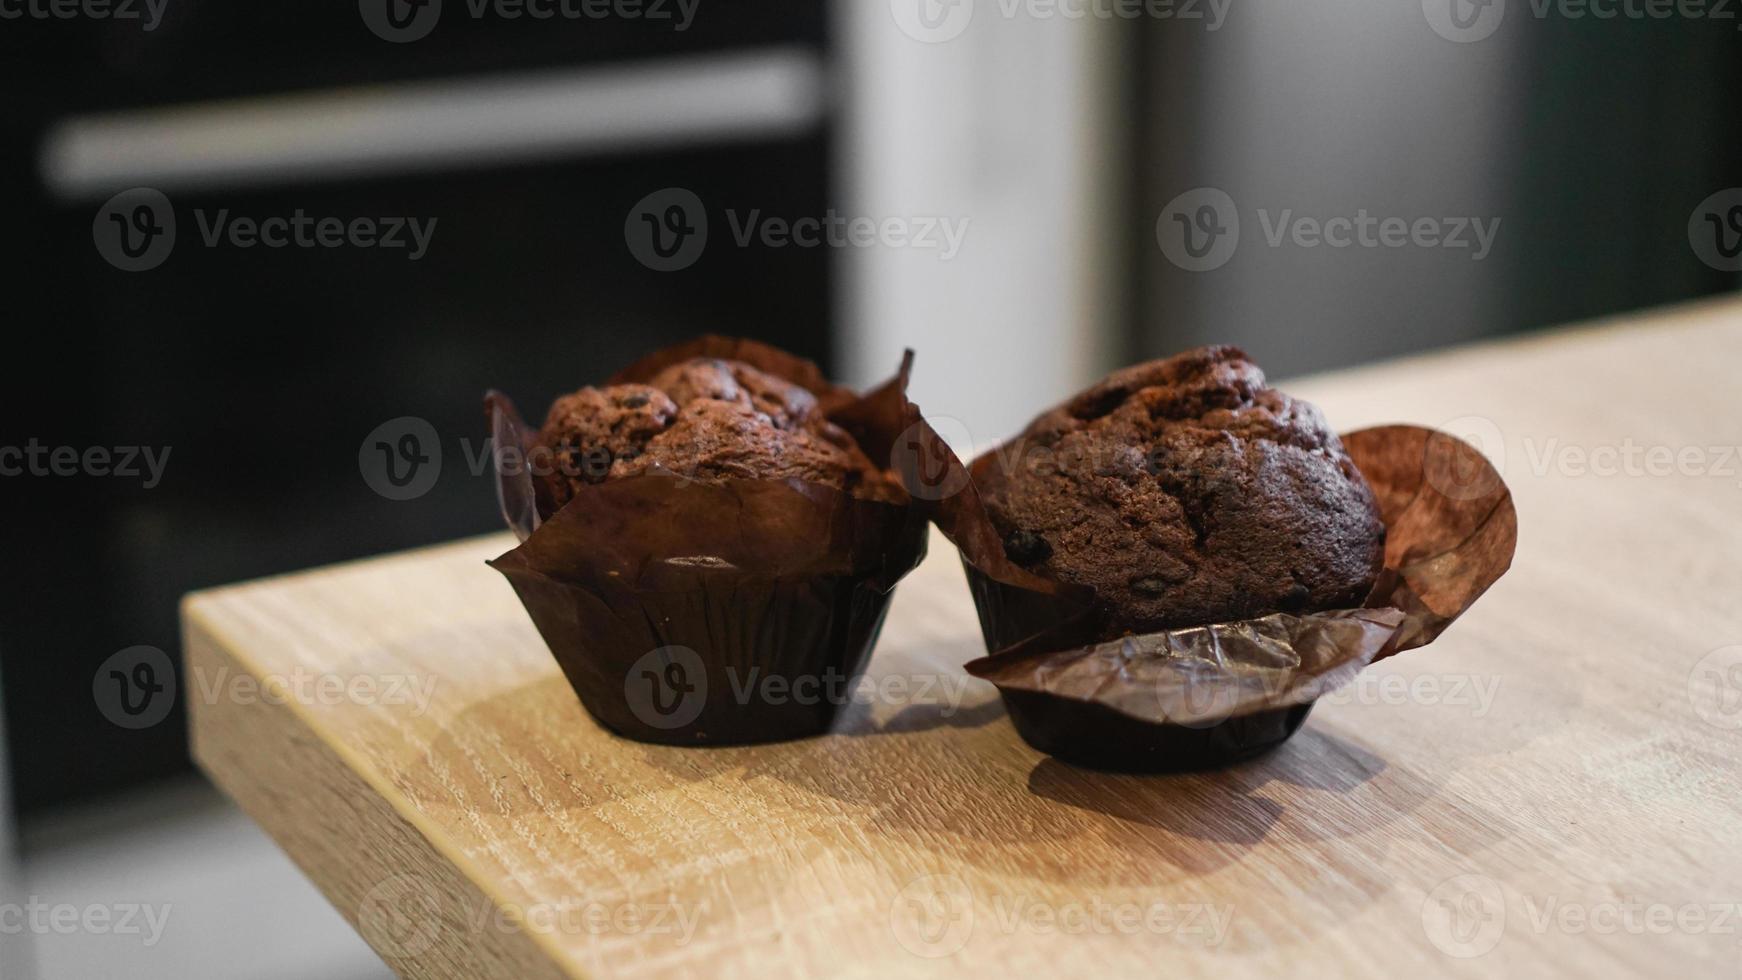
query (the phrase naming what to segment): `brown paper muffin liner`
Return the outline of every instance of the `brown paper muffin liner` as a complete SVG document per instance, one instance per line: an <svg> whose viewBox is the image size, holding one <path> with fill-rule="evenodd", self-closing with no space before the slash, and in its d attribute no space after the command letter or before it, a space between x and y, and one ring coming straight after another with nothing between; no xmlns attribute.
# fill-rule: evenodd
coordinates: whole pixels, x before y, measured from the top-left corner
<svg viewBox="0 0 1742 980"><path fill-rule="evenodd" d="M503 515L522 543L490 564L507 578L586 709L602 726L633 740L678 745L741 744L792 739L826 732L844 705L881 628L895 584L923 559L934 498L901 446L941 444L906 397L911 351L892 380L864 396L828 382L813 363L753 341L709 336L648 356L610 379L611 384L645 381L669 364L698 356L737 359L812 390L828 419L850 432L871 459L893 459L909 499L896 503L859 497L841 489L794 479L697 480L665 470L585 486L554 514L540 499L528 460L537 430L526 425L505 396L493 392L485 399L495 441L498 495Z"/></svg>
<svg viewBox="0 0 1742 980"><path fill-rule="evenodd" d="M983 455L970 467L974 488L948 501L937 521L961 551L990 656L968 663L968 671L997 685L1018 731L1036 748L1080 765L1126 771L1165 771L1222 766L1273 748L1299 728L1315 699L1347 683L1370 663L1431 642L1509 568L1516 541L1516 513L1503 479L1477 450L1449 434L1397 424L1344 435L1344 446L1375 492L1387 532L1384 566L1363 608L1258 618L1107 639L1115 616L1087 591L1035 576L1008 561L978 495L1004 476L999 450Z"/></svg>

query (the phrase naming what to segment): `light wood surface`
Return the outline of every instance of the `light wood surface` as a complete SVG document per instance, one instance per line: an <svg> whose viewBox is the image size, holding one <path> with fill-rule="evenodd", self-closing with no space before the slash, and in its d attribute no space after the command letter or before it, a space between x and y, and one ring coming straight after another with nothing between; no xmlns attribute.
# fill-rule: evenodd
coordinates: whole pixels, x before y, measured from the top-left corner
<svg viewBox="0 0 1742 980"><path fill-rule="evenodd" d="M1450 427L1500 458L1520 514L1520 544L1514 570L1438 643L1370 669L1359 686L1322 702L1301 734L1275 754L1227 772L1171 777L1104 776L1049 761L1016 738L991 688L958 670L981 651L970 599L947 541L901 588L868 675L884 694L831 737L787 745L708 750L647 747L610 738L583 713L505 582L482 563L512 544L504 535L199 594L186 602L186 677L197 760L282 845L397 970L410 977L709 976L1403 976L1417 974L1738 976L1742 962L1742 652L1723 650L1742 642L1742 414L1736 403L1742 354L1742 304L1721 302L1290 384L1344 429L1397 420ZM297 679L300 674L376 684L337 696L306 683L289 698L251 698L236 677ZM390 689L400 676L433 688L427 706Z"/></svg>

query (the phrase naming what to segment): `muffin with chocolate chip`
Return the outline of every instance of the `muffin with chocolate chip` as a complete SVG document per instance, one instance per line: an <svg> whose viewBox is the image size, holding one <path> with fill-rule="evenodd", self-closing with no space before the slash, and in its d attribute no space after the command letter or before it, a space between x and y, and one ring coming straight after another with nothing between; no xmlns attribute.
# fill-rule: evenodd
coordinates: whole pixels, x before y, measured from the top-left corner
<svg viewBox="0 0 1742 980"><path fill-rule="evenodd" d="M1037 575L1091 590L1107 624L1107 637L1252 618L1277 612L1302 613L1361 606L1381 568L1385 536L1374 495L1316 408L1268 386L1260 369L1238 348L1217 345L1126 368L1035 419L1012 445L1000 450L995 473L980 486L985 508L1011 562Z"/></svg>
<svg viewBox="0 0 1742 980"><path fill-rule="evenodd" d="M824 416L812 391L737 360L698 357L670 365L644 382L585 388L555 400L535 442L540 497L548 513L561 508L586 485L662 470L701 481L729 479L796 479L843 489L868 499L897 500L900 496L893 478L870 461L851 436Z"/></svg>
<svg viewBox="0 0 1742 980"><path fill-rule="evenodd" d="M490 563L506 577L582 705L604 729L638 741L685 746L752 744L826 733L846 708L882 626L897 583L924 558L935 502L923 495L900 446L942 444L906 393L914 356L908 351L888 382L862 393L831 382L813 362L750 339L706 336L646 355L598 384L558 398L537 428L529 426L502 392L487 395L498 504L520 544Z"/></svg>

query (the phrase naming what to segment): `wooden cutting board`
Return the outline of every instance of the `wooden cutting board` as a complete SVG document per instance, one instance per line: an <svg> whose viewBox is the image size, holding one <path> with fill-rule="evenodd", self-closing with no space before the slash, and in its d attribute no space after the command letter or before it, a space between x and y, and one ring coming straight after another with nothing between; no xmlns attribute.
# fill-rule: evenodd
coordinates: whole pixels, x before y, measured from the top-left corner
<svg viewBox="0 0 1742 980"><path fill-rule="evenodd" d="M1520 510L1520 546L1514 570L1437 644L1370 669L1359 685L1321 702L1303 732L1275 754L1226 772L1154 778L1097 774L1050 761L1016 738L992 689L958 670L981 651L970 599L947 541L902 586L867 677L877 695L830 737L784 745L708 750L649 747L611 738L585 716L505 582L482 562L512 546L506 534L197 594L187 598L184 689L193 706L192 746L202 768L274 837L394 968L409 977L730 976L1304 976L1617 972L1736 977L1742 958L1742 465L1742 305L1727 301L1293 383L1345 430L1391 420L1443 426L1473 439L1501 463Z"/></svg>

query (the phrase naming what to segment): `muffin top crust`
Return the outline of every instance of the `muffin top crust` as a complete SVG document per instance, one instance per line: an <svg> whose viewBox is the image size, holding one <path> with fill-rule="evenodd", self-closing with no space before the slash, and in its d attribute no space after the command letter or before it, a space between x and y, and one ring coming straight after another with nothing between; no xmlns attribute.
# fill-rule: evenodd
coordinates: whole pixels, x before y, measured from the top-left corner
<svg viewBox="0 0 1742 980"><path fill-rule="evenodd" d="M1147 631L1245 619L1277 612L1300 613L1361 605L1381 567L1385 534L1373 494L1316 408L1268 386L1261 370L1237 347L1215 345L1123 369L1034 420L1015 441L987 461L995 470L982 486L987 509L1010 560L1041 576L1091 588L1120 631Z"/></svg>
<svg viewBox="0 0 1742 980"><path fill-rule="evenodd" d="M902 494L894 478L871 462L849 434L823 416L811 391L739 361L696 357L669 366L644 383L584 388L555 400L535 441L535 473L552 512L570 501L582 486L662 470L702 482L729 479L795 479L831 486L873 499L898 500Z"/></svg>

